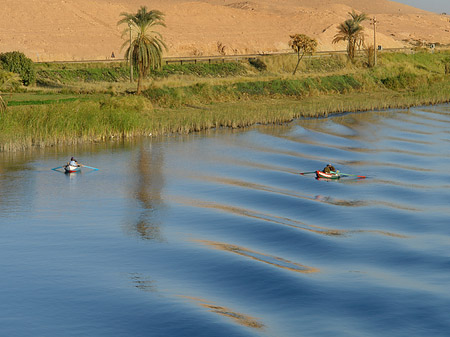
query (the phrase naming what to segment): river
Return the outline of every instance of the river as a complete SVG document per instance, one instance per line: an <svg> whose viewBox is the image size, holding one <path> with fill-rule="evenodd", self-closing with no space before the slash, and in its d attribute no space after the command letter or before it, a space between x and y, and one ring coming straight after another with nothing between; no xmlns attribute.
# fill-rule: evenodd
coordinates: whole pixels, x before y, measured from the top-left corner
<svg viewBox="0 0 450 337"><path fill-rule="evenodd" d="M297 120L286 125L258 126L242 130L214 130L195 134L67 147L54 147L17 153L0 153L0 336L7 336L304 336L450 336L450 105L402 110L353 113L323 119ZM323 168L329 162L348 176L335 181L317 180L313 174L298 174ZM67 174L51 170L67 161L73 155L82 163L99 169Z"/></svg>

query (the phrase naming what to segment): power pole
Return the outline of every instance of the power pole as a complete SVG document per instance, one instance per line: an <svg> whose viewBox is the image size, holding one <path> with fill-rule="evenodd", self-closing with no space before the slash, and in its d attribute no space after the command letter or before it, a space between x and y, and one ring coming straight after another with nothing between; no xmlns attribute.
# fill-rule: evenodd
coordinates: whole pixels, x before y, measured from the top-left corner
<svg viewBox="0 0 450 337"><path fill-rule="evenodd" d="M374 34L374 66L378 65L377 64L377 51L376 36L376 29L377 21L375 15L373 18Z"/></svg>
<svg viewBox="0 0 450 337"><path fill-rule="evenodd" d="M129 27L130 31L130 39L129 43L130 43L129 49L129 53L130 71L130 82L133 83L133 73L132 56L132 52L131 48L132 42L132 35L131 22L128 22Z"/></svg>

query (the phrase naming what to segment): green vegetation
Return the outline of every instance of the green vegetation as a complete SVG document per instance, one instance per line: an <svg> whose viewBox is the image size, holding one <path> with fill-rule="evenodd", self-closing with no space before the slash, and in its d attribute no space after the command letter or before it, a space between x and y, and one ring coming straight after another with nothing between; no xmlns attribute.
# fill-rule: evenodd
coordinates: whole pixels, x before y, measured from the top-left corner
<svg viewBox="0 0 450 337"><path fill-rule="evenodd" d="M445 70L450 58L450 52L430 53L421 52L416 54L380 53L378 66L367 69L365 56L357 56L354 63L347 61L345 56L314 58L305 58L299 67L296 76L291 76L298 60L296 55L266 56L260 58L267 70L259 70L248 61L210 64L198 63L164 65L160 71L152 73L152 78L140 96L132 95L134 84L128 82L126 65L121 63L89 64L41 64L37 66L37 85L28 87L2 89L2 97L9 107L0 113L0 151L20 150L33 146L48 146L58 144L69 144L144 135L161 135L177 132L185 133L219 127L244 127L256 124L283 123L299 117L317 117L340 112L409 107L416 105L441 103L450 101L450 77Z"/></svg>
<svg viewBox="0 0 450 337"><path fill-rule="evenodd" d="M9 52L0 54L0 64L3 69L20 75L23 85L27 86L35 82L35 78L36 76L33 62L22 53L16 51L14 52Z"/></svg>
<svg viewBox="0 0 450 337"><path fill-rule="evenodd" d="M284 97L300 99L314 94L316 95L330 93L344 93L360 89L363 85L352 75L330 76L316 77L307 77L300 79L277 79L265 81L253 81L237 82L229 84L217 85L211 85L204 83L190 86L176 87L153 87L148 89L143 92L144 96L151 100L153 104L163 107L177 108L187 104L191 105L196 104L211 104L215 102L227 101L254 100L271 98L275 99Z"/></svg>
<svg viewBox="0 0 450 337"><path fill-rule="evenodd" d="M129 81L129 67L124 63L114 63L71 64L55 64L47 63L37 65L37 83L40 87L57 88L61 88L67 85L86 83L97 83L102 82L113 83ZM162 65L161 69L156 69L148 76L153 80L175 76L182 76L191 75L197 77L215 77L219 78L242 75L246 74L246 68L240 63L188 63L183 65L177 64Z"/></svg>

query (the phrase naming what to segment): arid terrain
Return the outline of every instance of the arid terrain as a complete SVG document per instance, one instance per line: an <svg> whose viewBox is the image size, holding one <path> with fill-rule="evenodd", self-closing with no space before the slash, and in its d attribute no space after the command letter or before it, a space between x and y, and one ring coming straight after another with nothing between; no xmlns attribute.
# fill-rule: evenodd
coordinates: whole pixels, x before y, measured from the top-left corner
<svg viewBox="0 0 450 337"><path fill-rule="evenodd" d="M2 0L2 9L0 13L0 52L19 50L35 61L70 60L100 60L109 59L114 51L116 59L123 57L122 45L129 36L122 37L122 31L128 27L116 25L122 12L136 12L141 5L151 9L157 9L165 13L166 28L159 28L169 49L165 56L219 55L219 45L223 52L229 55L288 51L289 34L298 33L306 34L319 40L319 50L345 50L345 44L332 45L331 41L336 32L336 26L345 20L352 9L377 17L377 43L385 48L400 47L416 42L450 44L450 16L439 15L387 0L257 0L249 1L227 0L44 0ZM368 43L372 44L373 26L366 20L365 25Z"/></svg>

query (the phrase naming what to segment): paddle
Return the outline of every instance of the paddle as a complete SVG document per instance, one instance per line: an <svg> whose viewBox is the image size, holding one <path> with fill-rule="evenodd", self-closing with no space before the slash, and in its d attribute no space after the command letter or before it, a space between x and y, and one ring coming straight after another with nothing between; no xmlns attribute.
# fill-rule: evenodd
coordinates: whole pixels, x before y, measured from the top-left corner
<svg viewBox="0 0 450 337"><path fill-rule="evenodd" d="M303 172L299 173L300 175L311 174L316 173L316 171L312 171L310 172Z"/></svg>
<svg viewBox="0 0 450 337"><path fill-rule="evenodd" d="M53 168L50 170L57 170L62 168L65 166L61 166L59 167Z"/></svg>
<svg viewBox="0 0 450 337"><path fill-rule="evenodd" d="M354 176L360 178L366 178L366 176L357 175L351 174L340 173L341 176Z"/></svg>
<svg viewBox="0 0 450 337"><path fill-rule="evenodd" d="M88 168L95 170L100 170L97 168L91 167L86 165L80 164L80 166Z"/></svg>

